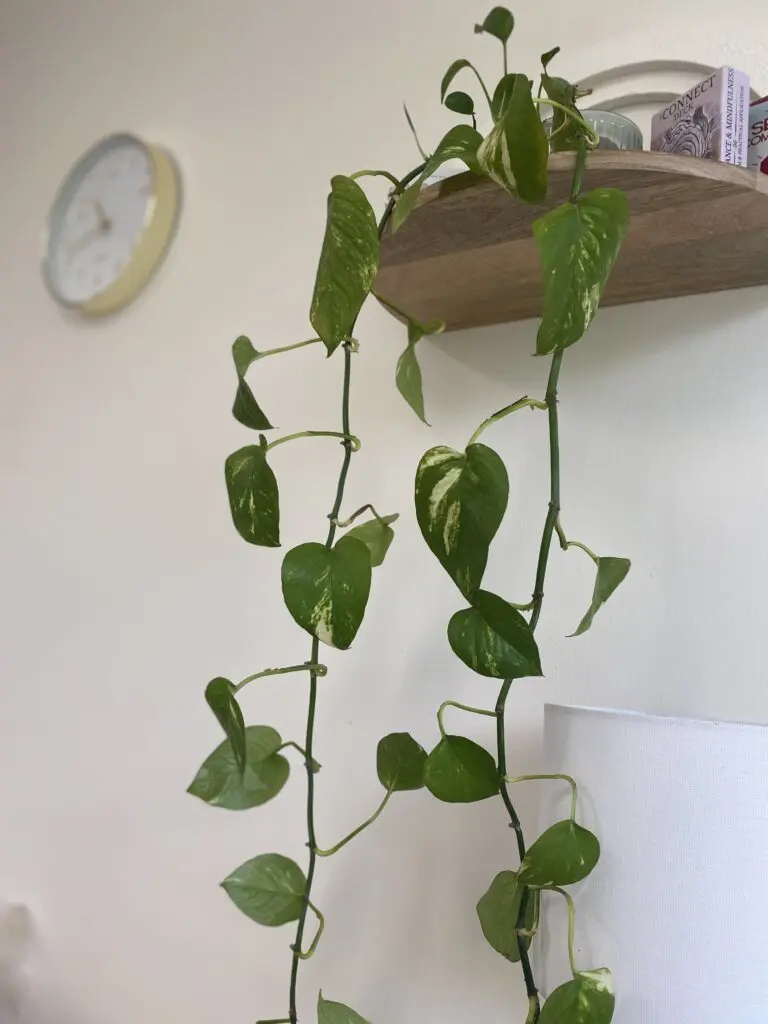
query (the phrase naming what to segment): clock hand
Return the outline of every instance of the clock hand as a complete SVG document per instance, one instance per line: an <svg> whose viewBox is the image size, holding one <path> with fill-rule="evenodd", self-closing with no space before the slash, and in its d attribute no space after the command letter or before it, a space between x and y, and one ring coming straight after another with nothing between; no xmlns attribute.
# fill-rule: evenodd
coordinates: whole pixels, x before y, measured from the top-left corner
<svg viewBox="0 0 768 1024"><path fill-rule="evenodd" d="M72 244L67 247L67 255L70 258L93 240L108 234L111 227L111 223L107 218L106 222L102 220L96 228L92 229L75 240Z"/></svg>
<svg viewBox="0 0 768 1024"><path fill-rule="evenodd" d="M112 222L101 203L97 201L93 201L93 205L99 218L99 227L101 231L105 233L109 231L112 226Z"/></svg>

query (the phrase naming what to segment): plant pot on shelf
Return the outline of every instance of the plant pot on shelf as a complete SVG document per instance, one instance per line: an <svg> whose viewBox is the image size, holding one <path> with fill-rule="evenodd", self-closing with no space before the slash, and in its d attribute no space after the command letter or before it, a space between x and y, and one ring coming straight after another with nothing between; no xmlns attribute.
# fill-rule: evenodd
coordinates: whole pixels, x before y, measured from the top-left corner
<svg viewBox="0 0 768 1024"><path fill-rule="evenodd" d="M579 782L579 822L600 835L603 856L593 874L574 891L576 931L575 953L580 971L611 965L617 999L615 1019L623 1024L722 1024L723 1020L768 1021L768 937L768 887L764 884L768 857L768 727L655 716L636 713L548 705L545 711L544 772L573 774ZM564 933L565 905L555 894L545 894L543 940L537 951L540 987L546 994L570 976ZM554 789L543 805L542 826L568 816L569 794Z"/></svg>

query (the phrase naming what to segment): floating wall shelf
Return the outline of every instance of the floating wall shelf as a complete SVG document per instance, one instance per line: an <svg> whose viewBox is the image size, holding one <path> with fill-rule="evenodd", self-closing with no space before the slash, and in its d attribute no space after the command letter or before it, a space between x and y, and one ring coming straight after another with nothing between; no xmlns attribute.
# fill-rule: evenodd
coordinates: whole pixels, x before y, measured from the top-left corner
<svg viewBox="0 0 768 1024"><path fill-rule="evenodd" d="M612 185L626 191L632 211L628 235L607 287L603 305L615 305L768 284L768 176L715 162L650 152L597 151L590 154L582 190ZM417 208L396 235L385 234L376 288L381 297L420 320L443 319L450 330L530 318L540 314L541 289L539 264L531 233L532 221L568 197L574 159L572 154L551 155L549 197L545 204L533 207L514 198L494 183L466 172L424 189Z"/></svg>

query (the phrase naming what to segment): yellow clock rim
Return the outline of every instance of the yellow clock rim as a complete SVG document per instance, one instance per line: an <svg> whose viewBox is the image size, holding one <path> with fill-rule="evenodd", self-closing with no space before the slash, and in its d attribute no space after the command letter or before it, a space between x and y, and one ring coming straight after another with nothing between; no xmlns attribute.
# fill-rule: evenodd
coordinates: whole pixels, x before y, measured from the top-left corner
<svg viewBox="0 0 768 1024"><path fill-rule="evenodd" d="M152 181L152 196L147 206L143 228L127 264L118 277L103 291L85 302L66 302L52 289L46 263L44 275L50 291L59 304L90 317L99 317L119 311L137 297L160 266L173 238L178 222L181 204L181 184L179 171L171 155L160 147L147 143L130 133L120 133L120 137L132 139L143 148L149 158ZM102 146L106 139L96 145Z"/></svg>

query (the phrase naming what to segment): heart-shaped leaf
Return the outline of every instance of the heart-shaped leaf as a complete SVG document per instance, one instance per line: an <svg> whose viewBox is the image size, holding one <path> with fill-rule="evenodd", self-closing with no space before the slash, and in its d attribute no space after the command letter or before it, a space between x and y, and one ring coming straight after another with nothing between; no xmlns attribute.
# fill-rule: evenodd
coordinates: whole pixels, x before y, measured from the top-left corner
<svg viewBox="0 0 768 1024"><path fill-rule="evenodd" d="M545 130L532 99L531 83L527 76L518 74L513 76L513 82L505 88L503 99L498 102L504 106L501 116L478 150L477 157L481 170L498 183L527 202L540 203L545 199L547 190L548 143Z"/></svg>
<svg viewBox="0 0 768 1024"><path fill-rule="evenodd" d="M546 1001L539 1019L539 1024L612 1024L615 1004L610 971L606 967L589 972L580 972L570 981L554 990Z"/></svg>
<svg viewBox="0 0 768 1024"><path fill-rule="evenodd" d="M428 160L420 176L399 197L391 219L391 229L393 233L403 224L415 206L424 181L436 172L441 165L451 159L460 159L467 165L468 169L476 172L480 170L477 159L478 149L482 141L482 136L473 128L467 125L457 125L448 131L438 145L433 154Z"/></svg>
<svg viewBox="0 0 768 1024"><path fill-rule="evenodd" d="M261 546L279 547L279 495L277 482L273 472L267 462L265 449L260 446L250 445L240 449L229 456L225 464L225 477L232 517L235 527L242 538L250 543Z"/></svg>
<svg viewBox="0 0 768 1024"><path fill-rule="evenodd" d="M448 624L448 636L452 651L470 668L481 675L501 679L519 678L542 675L538 648L529 624L519 612L497 595L480 589L473 598L473 607L455 613Z"/></svg>
<svg viewBox="0 0 768 1024"><path fill-rule="evenodd" d="M561 49L558 45L540 56L543 69L546 71L550 62L557 56Z"/></svg>
<svg viewBox="0 0 768 1024"><path fill-rule="evenodd" d="M300 919L306 887L306 879L303 872L295 862L284 856L272 853L258 856L244 863L223 881L221 885L238 908L247 916L261 925L274 927Z"/></svg>
<svg viewBox="0 0 768 1024"><path fill-rule="evenodd" d="M277 752L283 743L280 734L271 727L255 725L245 728L246 761L245 770L241 773L236 761L231 743L225 740L203 763L187 791L210 805L233 810L244 810L262 805L276 796L286 783L290 770L289 762Z"/></svg>
<svg viewBox="0 0 768 1024"><path fill-rule="evenodd" d="M206 701L222 727L228 739L238 771L242 776L246 765L246 751L245 728L243 716L235 695L236 689L231 681L222 677L216 677L208 683L205 693Z"/></svg>
<svg viewBox="0 0 768 1024"><path fill-rule="evenodd" d="M599 609L609 598L625 578L630 570L631 564L629 559L617 557L598 557L597 562L597 574L591 604L573 636L581 635L589 629L595 615Z"/></svg>
<svg viewBox="0 0 768 1024"><path fill-rule="evenodd" d="M255 430L263 430L272 429L272 425L258 404L245 378L246 373L251 364L260 357L247 336L240 336L234 342L232 348L233 359L238 377L238 386L232 412L235 418L244 425Z"/></svg>
<svg viewBox="0 0 768 1024"><path fill-rule="evenodd" d="M466 803L480 801L499 794L499 779L496 764L491 754L482 747L465 737L446 734L428 756L425 768L425 782L428 789L439 800L452 803Z"/></svg>
<svg viewBox="0 0 768 1024"><path fill-rule="evenodd" d="M427 755L423 748L407 733L392 733L382 738L377 745L377 774L380 782L387 790L398 791L415 790L423 788L425 784L424 778Z"/></svg>
<svg viewBox="0 0 768 1024"><path fill-rule="evenodd" d="M475 110L473 98L467 93L460 91L455 91L450 93L445 97L444 102L445 106L452 111L461 114L469 116L473 115Z"/></svg>
<svg viewBox="0 0 768 1024"><path fill-rule="evenodd" d="M518 880L526 885L547 886L565 886L573 884L588 876L597 864L600 854L600 843L595 835L572 820L564 820L550 827L530 846L518 872Z"/></svg>
<svg viewBox="0 0 768 1024"><path fill-rule="evenodd" d="M379 256L378 228L373 210L364 192L352 178L336 175L331 182L331 192L328 199L327 224L316 279L310 314L310 321L317 334L325 344L329 355L345 340L351 336L359 312L372 287L378 270Z"/></svg>
<svg viewBox="0 0 768 1024"><path fill-rule="evenodd" d="M371 558L366 544L346 534L330 549L319 543L302 544L287 553L282 564L282 587L285 604L298 625L325 644L346 650L353 641L363 619L371 584Z"/></svg>
<svg viewBox="0 0 768 1024"><path fill-rule="evenodd" d="M572 345L584 335L597 312L607 280L620 251L627 227L629 211L625 194L618 189L602 188L589 192L575 203L564 203L533 223L533 231L540 255L544 286L543 314L537 337L537 353L541 355Z"/></svg>
<svg viewBox="0 0 768 1024"><path fill-rule="evenodd" d="M471 601L480 586L487 562L489 547L502 521L508 500L509 482L504 463L494 450L480 443L469 445L464 454L444 446L433 447L422 457L416 473L415 500L417 519L425 541L466 598Z"/></svg>
<svg viewBox="0 0 768 1024"><path fill-rule="evenodd" d="M519 962L520 954L517 925L522 897L525 887L518 882L517 873L509 870L500 872L494 879L486 893L482 896L477 905L477 912L484 936L492 948L511 962ZM525 929L532 929L536 916L536 904L539 896L538 892L529 892L526 914ZM533 937L526 937L525 948L529 947Z"/></svg>
<svg viewBox="0 0 768 1024"><path fill-rule="evenodd" d="M321 992L318 999L318 1024L370 1024L365 1019L344 1004L330 1001L324 999Z"/></svg>
<svg viewBox="0 0 768 1024"><path fill-rule="evenodd" d="M511 12L507 9L503 7L494 7L486 17L482 24L475 25L475 32L490 34L504 43L508 40L511 35L514 28L514 18Z"/></svg>
<svg viewBox="0 0 768 1024"><path fill-rule="evenodd" d="M413 319L408 319L408 344L398 361L396 372L396 384L400 393L416 414L424 423L428 425L425 414L422 379L421 371L416 354L415 347L422 337L441 333L445 328L445 322L438 320L422 323Z"/></svg>
<svg viewBox="0 0 768 1024"><path fill-rule="evenodd" d="M393 514L373 519L350 529L344 536L351 537L365 544L369 551L372 567L379 567L383 562L394 537L394 532L390 526L399 518L399 514Z"/></svg>

